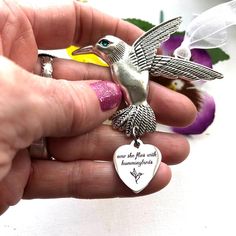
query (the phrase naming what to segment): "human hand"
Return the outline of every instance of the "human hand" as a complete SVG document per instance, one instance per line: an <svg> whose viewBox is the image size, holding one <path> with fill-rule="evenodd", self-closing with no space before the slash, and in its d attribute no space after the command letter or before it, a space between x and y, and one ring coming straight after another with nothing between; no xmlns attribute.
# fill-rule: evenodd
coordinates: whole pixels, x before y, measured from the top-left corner
<svg viewBox="0 0 236 236"><path fill-rule="evenodd" d="M109 126L100 124L115 112L120 101L119 88L111 83L102 82L102 87L109 87L116 95L113 104L106 108L101 104L92 84L99 80L111 81L109 70L94 65L82 64L68 60L55 58L53 64L54 70L52 79L41 77L32 73L40 74L40 64L38 60L38 49L49 49L64 48L72 44L83 45L92 44L104 35L111 34L118 36L130 44L140 35L142 31L128 23L103 14L87 6L71 1L61 5L57 3L46 7L31 6L10 1L0 1L0 54L0 84L1 90L0 105L0 213L6 211L8 207L15 204L22 198L50 198L59 197L98 198L130 196L135 196L121 181L115 172L112 162L112 156L116 148L131 141L124 134L114 130ZM149 102L156 114L159 123L175 126L183 126L191 123L195 116L196 110L192 103L184 96L169 90L155 83L150 84ZM179 135L156 132L143 136L143 142L155 145L160 149L163 155L163 162L148 187L139 194L148 194L159 190L167 185L170 180L171 174L168 164L176 164L182 161L188 156L189 146L185 138ZM32 142L41 137L48 137L48 150L56 160L31 160L27 148Z"/></svg>

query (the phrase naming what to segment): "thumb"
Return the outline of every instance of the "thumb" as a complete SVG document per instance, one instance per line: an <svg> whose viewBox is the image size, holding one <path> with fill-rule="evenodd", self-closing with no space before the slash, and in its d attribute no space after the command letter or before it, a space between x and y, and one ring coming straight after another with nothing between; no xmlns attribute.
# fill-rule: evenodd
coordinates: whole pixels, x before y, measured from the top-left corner
<svg viewBox="0 0 236 236"><path fill-rule="evenodd" d="M36 94L37 98L35 98L31 112L31 116L34 116L34 123L32 126L36 126L34 124L38 124L42 129L40 133L41 136L52 136L56 137L78 135L87 132L96 127L111 116L116 110L120 103L122 96L120 88L115 84L109 81L78 81L56 80L48 78L43 78L35 75L31 75L37 85L38 94ZM31 91L35 91L33 87ZM35 106L35 100L37 104Z"/></svg>
<svg viewBox="0 0 236 236"><path fill-rule="evenodd" d="M1 89L0 104L0 173L1 171L1 166L8 166L17 151L27 147L35 140L43 136L60 137L78 135L86 132L96 127L113 114L121 101L121 92L118 86L111 82L105 81L77 81L55 80L31 74L4 57L0 57L0 85Z"/></svg>

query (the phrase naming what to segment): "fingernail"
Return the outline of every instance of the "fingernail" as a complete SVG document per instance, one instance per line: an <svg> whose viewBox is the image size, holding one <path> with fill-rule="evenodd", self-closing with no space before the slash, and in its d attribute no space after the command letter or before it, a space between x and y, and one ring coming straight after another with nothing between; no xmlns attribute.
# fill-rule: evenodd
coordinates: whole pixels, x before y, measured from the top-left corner
<svg viewBox="0 0 236 236"><path fill-rule="evenodd" d="M120 88L114 83L107 81L100 81L90 84L91 87L95 92L97 96L100 103L100 106L102 111L106 111L112 109L116 107L120 104L122 96L122 94Z"/></svg>

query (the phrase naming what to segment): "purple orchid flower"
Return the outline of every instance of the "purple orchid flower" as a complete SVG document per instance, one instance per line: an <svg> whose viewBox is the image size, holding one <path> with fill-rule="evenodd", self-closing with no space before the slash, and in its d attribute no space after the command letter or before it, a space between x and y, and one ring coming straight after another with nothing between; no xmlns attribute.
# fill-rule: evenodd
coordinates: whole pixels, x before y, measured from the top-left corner
<svg viewBox="0 0 236 236"><path fill-rule="evenodd" d="M172 127L172 130L177 133L188 135L200 134L204 132L212 123L214 121L215 113L215 103L213 97L206 93L204 94L202 94L202 98L203 102L201 104L200 110L197 114L197 116L194 122L190 125L186 127L181 128L177 127Z"/></svg>
<svg viewBox="0 0 236 236"><path fill-rule="evenodd" d="M194 103L197 108L198 112L197 116L194 122L190 125L182 128L172 127L172 130L177 133L188 135L197 134L201 134L211 125L214 120L215 114L215 102L213 97L202 91L198 88L202 85L202 82L198 83L193 83L186 81L180 80L176 80L167 82L167 79L161 78L160 82L161 84L185 95ZM167 41L162 44L162 53L165 55L173 56L173 53L176 48L180 46L180 45L183 40L183 35L173 35ZM202 49L194 49L190 51L192 55L191 60L195 62L206 66L212 68L212 61L209 55L206 50Z"/></svg>

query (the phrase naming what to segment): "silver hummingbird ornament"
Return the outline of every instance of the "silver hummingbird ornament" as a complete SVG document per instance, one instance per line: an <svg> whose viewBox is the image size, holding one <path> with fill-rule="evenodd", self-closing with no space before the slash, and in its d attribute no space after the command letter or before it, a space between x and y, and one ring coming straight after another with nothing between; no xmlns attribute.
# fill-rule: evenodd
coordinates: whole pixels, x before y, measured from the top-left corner
<svg viewBox="0 0 236 236"><path fill-rule="evenodd" d="M171 79L206 80L222 79L222 74L202 65L186 60L157 54L157 50L160 46L162 42L166 41L178 28L181 22L181 17L177 17L152 28L139 37L131 46L119 38L109 35L102 38L93 46L84 47L73 52L73 55L92 53L100 57L109 65L114 82L118 84L121 88L127 107L116 112L112 118L112 123L114 128L125 132L127 136L133 136L135 141L128 145L121 146L114 154L114 161L116 169L120 177L125 183L129 187L135 192L139 192L144 189L153 177L160 163L161 157L160 151L152 145L147 145L142 143L139 137L146 133L155 131L157 123L154 112L147 101L149 86L149 75L166 77ZM134 168L142 174L138 182L134 182L131 173ZM146 174L151 171L151 175Z"/></svg>
<svg viewBox="0 0 236 236"><path fill-rule="evenodd" d="M134 42L132 46L129 45L122 40L114 36L108 35L99 40L95 46L90 46L79 49L73 52L73 55L89 53L93 53L102 58L110 67L113 79L118 84L119 84L123 92L124 98L128 107L118 111L112 118L113 127L125 132L129 136L133 134L134 127L136 130L136 135L140 136L147 132L154 132L156 129L156 123L155 114L147 102L148 90L149 74L166 77L173 79L182 78L190 80L197 80L201 79L206 80L210 80L222 78L222 74L194 62L168 56L157 55L156 52L160 45L169 38L172 33L176 32L181 22L181 16L154 27L145 33Z"/></svg>

